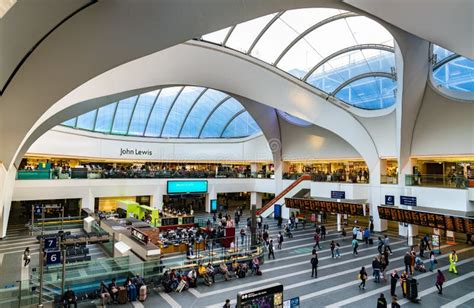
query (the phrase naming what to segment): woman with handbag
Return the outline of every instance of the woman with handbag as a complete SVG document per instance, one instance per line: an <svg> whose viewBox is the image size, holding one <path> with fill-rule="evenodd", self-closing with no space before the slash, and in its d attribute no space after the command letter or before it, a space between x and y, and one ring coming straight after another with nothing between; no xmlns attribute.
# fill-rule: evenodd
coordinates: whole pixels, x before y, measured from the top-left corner
<svg viewBox="0 0 474 308"><path fill-rule="evenodd" d="M365 290L365 285L367 278L367 273L365 267L362 267L359 273L359 276L358 276L361 281L361 283L359 285L359 289Z"/></svg>

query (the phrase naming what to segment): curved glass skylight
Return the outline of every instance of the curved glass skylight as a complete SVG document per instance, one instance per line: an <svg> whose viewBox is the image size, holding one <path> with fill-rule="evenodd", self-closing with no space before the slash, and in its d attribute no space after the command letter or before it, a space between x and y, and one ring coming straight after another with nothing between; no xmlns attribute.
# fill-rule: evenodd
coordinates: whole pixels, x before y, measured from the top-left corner
<svg viewBox="0 0 474 308"><path fill-rule="evenodd" d="M75 128L109 134L120 135L169 138L235 138L251 136L261 131L258 125L241 104L234 98L222 92L213 89L189 86L179 86L166 88L141 94L112 103L64 122L63 125Z"/></svg>
<svg viewBox="0 0 474 308"><path fill-rule="evenodd" d="M448 50L436 45L433 45L433 53L435 57L435 63L433 67L433 79L437 85L453 91L466 92L474 92L474 60L461 56Z"/></svg>
<svg viewBox="0 0 474 308"><path fill-rule="evenodd" d="M202 36L202 40L228 47L259 59L280 69L339 99L344 96L336 94L335 90L348 81L358 82L349 88L357 88L357 91L369 91L370 93L357 93L358 99L352 99L352 94L344 102L362 109L381 109L394 105L396 92L392 82L366 82L366 87L360 87L361 79L358 75L377 78L382 75L391 80L395 80L394 40L390 33L378 23L366 17L349 12L336 9L314 8L307 8L282 12L261 17L221 30ZM355 93L356 89L349 92Z"/></svg>

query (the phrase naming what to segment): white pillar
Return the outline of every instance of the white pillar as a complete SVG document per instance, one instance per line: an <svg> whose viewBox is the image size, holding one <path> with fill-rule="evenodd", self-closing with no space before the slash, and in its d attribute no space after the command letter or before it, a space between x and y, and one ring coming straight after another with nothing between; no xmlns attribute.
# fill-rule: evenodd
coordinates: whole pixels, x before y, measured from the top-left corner
<svg viewBox="0 0 474 308"><path fill-rule="evenodd" d="M256 163L251 163L250 166L251 173L253 174L258 172L258 164Z"/></svg>
<svg viewBox="0 0 474 308"><path fill-rule="evenodd" d="M164 186L161 186L153 193L152 198L152 207L155 208L159 209L161 211L163 208L163 197L166 192Z"/></svg>
<svg viewBox="0 0 474 308"><path fill-rule="evenodd" d="M278 161L277 163L276 161L274 166L275 172L274 171L275 180L274 178L275 184L275 196L276 196L281 192L283 191L283 181L282 177L283 177L284 164L282 161Z"/></svg>
<svg viewBox="0 0 474 308"><path fill-rule="evenodd" d="M17 169L12 165L9 170L6 170L5 166L0 163L0 238L4 238L6 235L12 199L15 180Z"/></svg>
<svg viewBox="0 0 474 308"><path fill-rule="evenodd" d="M250 201L250 207L253 203L254 204L256 205L256 209L260 209L262 206L262 194L257 192L251 192Z"/></svg>
<svg viewBox="0 0 474 308"><path fill-rule="evenodd" d="M217 193L214 191L210 191L208 192L210 193L206 194L205 211L208 213L212 212L211 211L211 200L216 199L217 199Z"/></svg>
<svg viewBox="0 0 474 308"><path fill-rule="evenodd" d="M89 190L86 194L86 195L82 197L81 202L81 209L88 209L94 212L95 208L95 199L91 191Z"/></svg>
<svg viewBox="0 0 474 308"><path fill-rule="evenodd" d="M369 176L370 180L369 187L369 205L370 203L369 215L373 217L374 231L380 232L387 230L388 226L387 221L379 218L378 211L378 207L381 203L381 199L382 199L380 186L381 170L382 163L379 159L379 162L369 170Z"/></svg>
<svg viewBox="0 0 474 308"><path fill-rule="evenodd" d="M418 234L418 227L417 225L409 224L407 230L408 241L408 245L411 246L415 245L414 239Z"/></svg>
<svg viewBox="0 0 474 308"><path fill-rule="evenodd" d="M337 231L340 232L342 231L342 225L341 227L342 218L342 214L337 214L336 219L337 217Z"/></svg>

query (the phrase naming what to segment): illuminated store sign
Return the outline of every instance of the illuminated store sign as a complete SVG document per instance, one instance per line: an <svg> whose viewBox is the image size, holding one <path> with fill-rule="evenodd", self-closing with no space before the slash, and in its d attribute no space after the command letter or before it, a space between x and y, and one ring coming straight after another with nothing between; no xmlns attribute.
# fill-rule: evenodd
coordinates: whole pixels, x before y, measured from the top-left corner
<svg viewBox="0 0 474 308"><path fill-rule="evenodd" d="M143 156L152 156L153 154L154 153L150 150L140 150L136 148L131 149L129 148L120 148L120 156L126 155Z"/></svg>

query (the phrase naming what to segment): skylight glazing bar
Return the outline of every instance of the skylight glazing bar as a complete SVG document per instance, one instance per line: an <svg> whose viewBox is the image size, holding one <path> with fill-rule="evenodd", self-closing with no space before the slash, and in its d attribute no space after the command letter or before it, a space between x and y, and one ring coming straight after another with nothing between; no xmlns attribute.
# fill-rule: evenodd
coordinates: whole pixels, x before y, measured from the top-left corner
<svg viewBox="0 0 474 308"><path fill-rule="evenodd" d="M112 118L112 122L110 127L109 134L112 134L112 132L114 124L117 111L119 104L120 101L117 101L116 104L114 112Z"/></svg>
<svg viewBox="0 0 474 308"><path fill-rule="evenodd" d="M224 103L231 98L231 96L227 96L218 103L211 111L208 115L206 119L201 127L200 131L199 132L198 138L200 138L203 131L210 118L219 107Z"/></svg>
<svg viewBox="0 0 474 308"><path fill-rule="evenodd" d="M343 13L336 15L332 16L319 22L307 29L296 37L280 54L273 64L272 65L276 66L279 62L291 48L303 38L310 33L318 28L327 24L344 18L360 16L356 13L352 12L345 12L347 13Z"/></svg>
<svg viewBox="0 0 474 308"><path fill-rule="evenodd" d="M393 47L381 44L359 44L361 45L356 45L345 48L331 54L319 62L313 67L309 70L307 74L304 76L302 80L305 81L320 67L322 66L329 61L345 53L351 52L352 51L368 49L375 49L394 53L394 49Z"/></svg>
<svg viewBox="0 0 474 308"><path fill-rule="evenodd" d="M341 84L332 92L328 95L332 96L336 95L338 92L348 85L358 80L370 77L383 77L388 78L393 80L397 80L394 74L385 72L368 72L370 73L365 73L357 75L347 80Z"/></svg>
<svg viewBox="0 0 474 308"><path fill-rule="evenodd" d="M160 134L159 136L161 139L163 130L166 125L168 118L174 105L179 97L183 91L185 87L184 85L179 92L177 94L169 108L169 109L163 122L163 124L160 130Z"/></svg>
<svg viewBox="0 0 474 308"><path fill-rule="evenodd" d="M127 128L126 135L130 134L129 133L130 126L133 118L133 116L135 112L136 107L140 97L140 95L137 95L137 99L136 100L133 108L131 114Z"/></svg>
<svg viewBox="0 0 474 308"><path fill-rule="evenodd" d="M155 98L149 113L146 120L144 130L142 136L145 136L151 116L155 107L155 105L161 93L162 89L160 89L157 94Z"/></svg>
<svg viewBox="0 0 474 308"><path fill-rule="evenodd" d="M241 110L232 116L223 128L219 136L219 138L223 138L222 137L227 128L232 122L232 121L247 110L243 109Z"/></svg>
<svg viewBox="0 0 474 308"><path fill-rule="evenodd" d="M246 54L249 55L250 55L253 49L260 39L271 26L274 22L280 18L285 11L282 11L275 15L265 26L256 37L250 46Z"/></svg>
<svg viewBox="0 0 474 308"><path fill-rule="evenodd" d="M178 138L179 138L182 132L184 126L187 120L189 115L195 106L197 102L198 102L208 89L209 88L204 88L204 89L195 100L191 106L186 114L186 115L183 121L178 134Z"/></svg>
<svg viewBox="0 0 474 308"><path fill-rule="evenodd" d="M456 58L462 57L458 54L453 54L449 56L434 64L433 67L433 71L437 70L437 69L453 60L458 59Z"/></svg>
<svg viewBox="0 0 474 308"><path fill-rule="evenodd" d="M225 46L229 38L234 30L236 26L237 25L235 25L231 27L225 37L222 43L222 46Z"/></svg>

